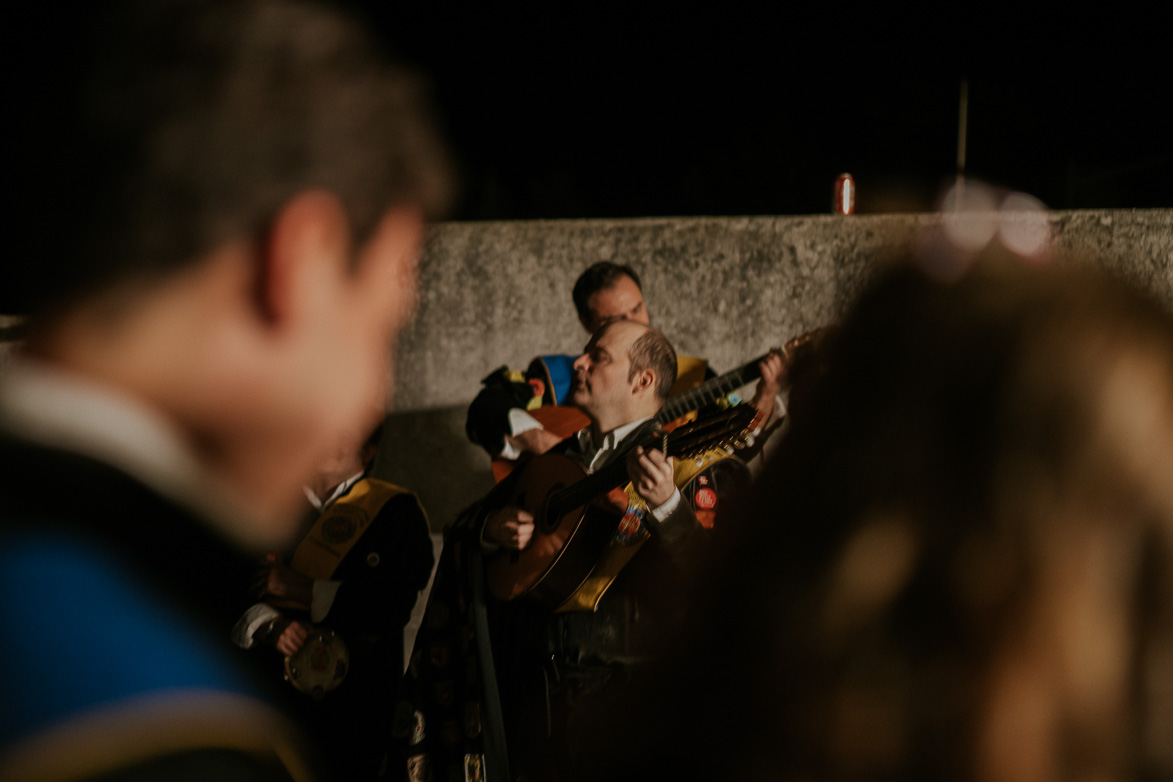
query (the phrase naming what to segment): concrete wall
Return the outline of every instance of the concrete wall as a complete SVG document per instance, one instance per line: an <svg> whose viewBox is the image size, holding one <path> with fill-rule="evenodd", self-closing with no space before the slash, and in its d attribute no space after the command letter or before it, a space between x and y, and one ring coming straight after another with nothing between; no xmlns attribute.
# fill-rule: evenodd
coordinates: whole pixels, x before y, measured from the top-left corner
<svg viewBox="0 0 1173 782"><path fill-rule="evenodd" d="M633 265L641 274L653 322L667 334L681 353L707 357L717 372L734 367L795 335L835 320L872 273L883 264L906 258L938 232L943 219L936 215L840 216L558 221L443 224L430 229L421 268L421 297L418 316L401 340L390 446L380 454L379 473L419 491L436 530L450 522L460 508L483 494L491 484L486 455L468 443L463 432L465 407L478 390L480 379L502 364L523 368L535 354L577 351L587 340L571 307L570 291L577 276L588 264L604 259ZM1057 251L1090 259L1150 290L1173 308L1173 210L1055 212L1046 215Z"/></svg>
<svg viewBox="0 0 1173 782"><path fill-rule="evenodd" d="M437 531L492 485L486 454L467 442L463 429L465 410L484 376L502 364L523 368L535 354L578 351L587 339L574 314L569 292L585 266L604 259L633 265L641 274L652 317L681 353L707 357L717 372L735 367L790 337L836 319L871 274L883 264L908 257L942 227L939 215L904 215L662 219L441 224L430 229L421 266L421 298L417 317L400 342L396 396L389 440L376 466L381 475L418 491ZM1055 247L1064 255L1084 256L1144 287L1173 307L1173 210L1055 212L1047 215ZM9 358L12 343L0 343L0 371ZM6 333L18 320L0 316L0 326Z"/></svg>

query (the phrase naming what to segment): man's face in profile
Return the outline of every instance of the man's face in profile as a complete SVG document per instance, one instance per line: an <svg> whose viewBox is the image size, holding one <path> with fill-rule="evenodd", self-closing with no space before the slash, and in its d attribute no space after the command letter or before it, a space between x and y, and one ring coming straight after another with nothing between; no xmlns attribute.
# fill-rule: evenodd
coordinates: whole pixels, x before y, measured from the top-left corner
<svg viewBox="0 0 1173 782"><path fill-rule="evenodd" d="M574 363L575 376L572 391L571 402L587 413L597 413L623 407L634 383L630 377L631 364L629 356L631 346L647 329L619 320L606 325L592 337L583 354Z"/></svg>

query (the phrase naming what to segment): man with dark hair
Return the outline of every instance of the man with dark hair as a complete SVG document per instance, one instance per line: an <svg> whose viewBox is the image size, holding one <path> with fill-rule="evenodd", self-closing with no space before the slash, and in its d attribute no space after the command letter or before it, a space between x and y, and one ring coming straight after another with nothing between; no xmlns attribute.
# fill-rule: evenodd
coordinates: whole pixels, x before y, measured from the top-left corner
<svg viewBox="0 0 1173 782"><path fill-rule="evenodd" d="M485 597L481 556L509 559L539 544L534 516L512 501L536 464L516 470L459 522L450 535L405 684L405 700L396 708L412 726L401 728L396 760L414 768L430 762L435 779L451 778L473 756L476 767L487 766L488 778L509 778L509 769L527 779L576 779L589 748L580 743L579 721L609 714L618 740L628 733L621 714L609 712L612 702L628 681L647 675L689 609L684 583L701 536L696 514L676 486L679 464L645 442L675 376L675 352L664 336L646 324L618 319L598 329L576 362L571 398L591 424L553 449L591 476L614 464L623 465L644 510L630 511L619 525L623 535L651 535L591 608L553 611L529 597L504 602ZM445 726L468 714L476 715L462 736L449 734Z"/></svg>
<svg viewBox="0 0 1173 782"><path fill-rule="evenodd" d="M0 485L7 499L0 517L0 622L14 634L0 683L6 695L0 727L0 778L309 778L300 752L285 734L285 721L262 702L227 641L258 552L283 545L294 530L302 487L338 440L370 429L381 409L390 374L388 347L413 312L423 219L443 205L447 170L413 79L383 61L362 31L330 10L299 2L122 2L85 37L89 47L71 91L54 94L47 154L45 177L18 184L32 215L13 230L28 235L67 215L69 224L20 245L24 262L3 300L4 309L28 315L27 341L0 384ZM26 123L38 114L14 111Z"/></svg>
<svg viewBox="0 0 1173 782"><path fill-rule="evenodd" d="M604 321L619 317L647 324L651 321L642 296L642 285L638 274L631 266L602 261L592 265L580 275L573 288L572 297L581 323L588 332L593 334Z"/></svg>

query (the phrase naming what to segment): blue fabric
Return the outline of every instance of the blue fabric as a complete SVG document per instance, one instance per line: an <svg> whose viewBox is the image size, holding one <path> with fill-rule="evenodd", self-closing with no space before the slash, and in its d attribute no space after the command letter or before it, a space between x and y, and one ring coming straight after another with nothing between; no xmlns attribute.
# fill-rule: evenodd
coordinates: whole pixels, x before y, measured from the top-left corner
<svg viewBox="0 0 1173 782"><path fill-rule="evenodd" d="M545 366L551 384L554 404L563 404L570 391L574 375L573 364L579 356L565 355L546 355L538 358Z"/></svg>
<svg viewBox="0 0 1173 782"><path fill-rule="evenodd" d="M0 537L0 625L6 633L0 679L5 705L0 711L0 746L64 719L130 697L177 688L246 691L242 681L234 674L226 638L224 650L212 645L193 627L105 553L64 537L20 534Z"/></svg>

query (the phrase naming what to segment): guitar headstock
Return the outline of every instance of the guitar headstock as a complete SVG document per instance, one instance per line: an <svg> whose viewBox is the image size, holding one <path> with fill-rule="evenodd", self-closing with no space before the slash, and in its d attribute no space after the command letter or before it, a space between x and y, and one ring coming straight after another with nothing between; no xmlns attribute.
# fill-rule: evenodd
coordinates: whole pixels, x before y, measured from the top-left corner
<svg viewBox="0 0 1173 782"><path fill-rule="evenodd" d="M824 326L791 338L783 345L781 349L770 351L779 354L786 360L790 360L796 352L805 348L809 345L816 345L828 332L832 330L833 326Z"/></svg>
<svg viewBox="0 0 1173 782"><path fill-rule="evenodd" d="M756 413L755 409L746 403L719 411L662 435L660 447L666 456L685 458L715 448L722 448L730 451L743 448L752 443L752 435L748 428Z"/></svg>

